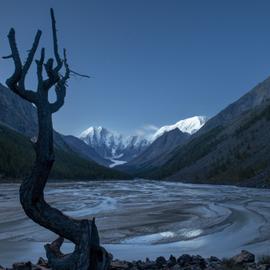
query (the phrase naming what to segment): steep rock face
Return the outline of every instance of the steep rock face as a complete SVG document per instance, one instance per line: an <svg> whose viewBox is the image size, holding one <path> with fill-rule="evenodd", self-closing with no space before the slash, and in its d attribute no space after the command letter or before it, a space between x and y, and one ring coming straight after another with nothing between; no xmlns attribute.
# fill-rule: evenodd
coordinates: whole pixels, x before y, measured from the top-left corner
<svg viewBox="0 0 270 270"><path fill-rule="evenodd" d="M158 138L164 134L164 133L177 129L184 133L187 133L191 135L195 133L204 126L207 121L208 120L206 116L195 116L181 120L176 123L172 125L167 125L160 128L155 132L151 138L152 138L152 141L156 140Z"/></svg>
<svg viewBox="0 0 270 270"><path fill-rule="evenodd" d="M11 128L20 133L30 138L36 136L38 131L38 125L36 109L32 104L22 99L16 95L6 87L0 84L0 120L1 124L5 125L10 128ZM60 133L54 132L55 145L68 151L68 147L62 139Z"/></svg>
<svg viewBox="0 0 270 270"><path fill-rule="evenodd" d="M146 139L139 136L131 136L125 137L122 135L115 132L112 132L103 127L91 127L81 133L80 138L82 140L90 146L94 148L98 154L107 159L119 159L127 161L137 156L141 152L142 152L149 143Z"/></svg>
<svg viewBox="0 0 270 270"><path fill-rule="evenodd" d="M90 146L94 148L99 155L114 162L112 166L120 165L118 168L135 170L131 167L140 167L153 159L157 159L161 160L159 155L167 153L175 147L181 144L188 135L193 134L199 130L206 122L207 118L203 116L195 116L180 121L174 124L161 127L154 133L144 137L142 136L124 136L115 132L112 132L103 127L91 127L82 132L79 137ZM126 164L128 165L121 165Z"/></svg>
<svg viewBox="0 0 270 270"><path fill-rule="evenodd" d="M28 102L24 100L19 98L7 88L0 83L0 122L5 125L16 130L21 133L25 135L30 137L35 135L37 131L37 118L34 106Z"/></svg>
<svg viewBox="0 0 270 270"><path fill-rule="evenodd" d="M157 167L163 165L166 160L162 157L166 156L176 148L181 145L185 143L189 138L191 134L182 132L177 128L164 133L159 137L137 157L126 164L119 167L121 170L132 172L138 172L153 166Z"/></svg>
<svg viewBox="0 0 270 270"><path fill-rule="evenodd" d="M110 162L107 160L103 158L91 147L81 140L76 137L69 135L65 135L67 136L62 135L62 138L68 145L72 150L80 155L85 158L91 160L93 160L99 164L105 166L109 166Z"/></svg>
<svg viewBox="0 0 270 270"><path fill-rule="evenodd" d="M124 149L123 154L123 159L127 161L127 162L135 158L146 149L149 144L149 141L146 139L139 136L129 136L126 140Z"/></svg>
<svg viewBox="0 0 270 270"><path fill-rule="evenodd" d="M195 116L185 119L181 120L176 123L172 125L167 125L160 128L153 134L148 139L150 143L149 146L136 157L132 159L126 164L118 166L117 168L124 171L137 172L142 171L149 168L156 167L160 166L166 162L171 152L183 144L186 143L190 136L195 133L204 126L207 121L207 117L203 116Z"/></svg>

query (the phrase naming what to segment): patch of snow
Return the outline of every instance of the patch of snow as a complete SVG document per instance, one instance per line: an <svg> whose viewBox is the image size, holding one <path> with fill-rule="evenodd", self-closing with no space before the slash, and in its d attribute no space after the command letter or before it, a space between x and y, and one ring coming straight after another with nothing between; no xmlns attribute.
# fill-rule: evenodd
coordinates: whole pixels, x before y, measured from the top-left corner
<svg viewBox="0 0 270 270"><path fill-rule="evenodd" d="M167 125L160 128L151 134L146 136L140 135L135 135L125 136L113 131L108 130L102 126L96 127L90 127L84 131L79 135L79 138L92 147L100 154L107 159L112 159L113 164L111 164L111 167L122 164L127 163L124 161L118 160L125 155L125 160L127 156L137 155L141 152L156 139L161 136L165 133L178 128L180 131L192 134L196 132L206 123L207 119L205 116L195 116L180 121L172 125Z"/></svg>
<svg viewBox="0 0 270 270"><path fill-rule="evenodd" d="M114 159L111 158L110 161L113 162L113 163L108 166L111 168L112 168L119 165L122 165L128 162L126 161Z"/></svg>
<svg viewBox="0 0 270 270"><path fill-rule="evenodd" d="M178 128L181 131L186 133L193 134L198 131L201 127L203 127L207 120L207 117L203 116L195 116L193 117L181 120L178 122L172 125L168 125L164 126L159 129L152 135L150 140L153 141L157 139L157 138L161 136L165 133Z"/></svg>

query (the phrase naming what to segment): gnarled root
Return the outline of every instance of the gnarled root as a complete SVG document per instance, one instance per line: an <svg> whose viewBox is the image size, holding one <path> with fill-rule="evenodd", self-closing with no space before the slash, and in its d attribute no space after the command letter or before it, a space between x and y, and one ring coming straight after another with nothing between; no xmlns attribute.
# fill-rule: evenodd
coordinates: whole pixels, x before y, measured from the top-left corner
<svg viewBox="0 0 270 270"><path fill-rule="evenodd" d="M91 221L87 220L81 220L81 232L82 230L81 240L79 244L75 246L74 252L70 254L64 255L60 249L64 241L64 240L61 236L50 244L46 244L45 247L46 253L50 267L54 270L105 270L109 269L111 259L109 255L105 249L99 245L99 238L97 229L95 224L95 220Z"/></svg>

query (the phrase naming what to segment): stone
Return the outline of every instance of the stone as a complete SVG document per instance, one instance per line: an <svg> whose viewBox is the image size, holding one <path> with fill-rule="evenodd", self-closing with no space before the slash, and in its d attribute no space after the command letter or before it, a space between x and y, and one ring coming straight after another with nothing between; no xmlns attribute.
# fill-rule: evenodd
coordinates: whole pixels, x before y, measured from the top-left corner
<svg viewBox="0 0 270 270"><path fill-rule="evenodd" d="M148 270L155 269L156 268L156 264L153 260L152 262L148 257L146 260L146 261L143 266L144 269L150 269Z"/></svg>
<svg viewBox="0 0 270 270"><path fill-rule="evenodd" d="M191 256L187 254L185 254L181 255L177 260L177 263L181 266L185 266L191 264L192 262L192 258Z"/></svg>
<svg viewBox="0 0 270 270"><path fill-rule="evenodd" d="M177 262L176 258L172 255L171 254L167 263L167 266L170 267L171 267L177 264Z"/></svg>
<svg viewBox="0 0 270 270"><path fill-rule="evenodd" d="M48 267L48 261L41 257L38 259L37 265L41 266Z"/></svg>
<svg viewBox="0 0 270 270"><path fill-rule="evenodd" d="M257 264L255 263L247 263L246 265L245 263L245 268L248 270L257 270Z"/></svg>
<svg viewBox="0 0 270 270"><path fill-rule="evenodd" d="M203 269L206 267L206 261L199 255L195 255L197 256L192 256L192 265L196 265Z"/></svg>
<svg viewBox="0 0 270 270"><path fill-rule="evenodd" d="M232 258L233 262L236 264L240 264L251 263L255 262L255 255L245 250L242 250L241 253L233 257Z"/></svg>
<svg viewBox="0 0 270 270"><path fill-rule="evenodd" d="M123 261L119 261L118 260L114 261L111 263L111 267L110 269L118 270L119 268L119 270L122 269L128 269L130 268L128 263Z"/></svg>
<svg viewBox="0 0 270 270"><path fill-rule="evenodd" d="M211 256L209 259L210 262L220 262L222 261L218 258L214 256Z"/></svg>
<svg viewBox="0 0 270 270"><path fill-rule="evenodd" d="M175 264L174 266L170 267L170 270L181 270L181 268L179 264Z"/></svg>
<svg viewBox="0 0 270 270"><path fill-rule="evenodd" d="M13 269L16 270L32 270L32 266L31 262L18 262L13 264Z"/></svg>
<svg viewBox="0 0 270 270"><path fill-rule="evenodd" d="M167 263L166 259L162 256L160 256L156 259L156 263L158 266L162 266L166 264Z"/></svg>

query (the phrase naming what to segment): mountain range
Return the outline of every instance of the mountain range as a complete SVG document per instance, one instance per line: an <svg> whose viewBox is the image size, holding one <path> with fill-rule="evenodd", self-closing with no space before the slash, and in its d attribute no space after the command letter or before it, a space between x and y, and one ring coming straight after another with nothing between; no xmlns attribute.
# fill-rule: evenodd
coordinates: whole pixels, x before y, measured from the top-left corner
<svg viewBox="0 0 270 270"><path fill-rule="evenodd" d="M38 127L36 111L35 107L30 103L25 101L16 95L4 86L0 84L0 178L20 178L28 175L34 160L34 153L30 138L37 136L37 127ZM66 136L54 131L54 139L56 151L56 161L52 171L51 178L94 179L127 179L129 176L118 171L112 170L104 166L109 163L100 156L88 145L84 143L79 139L73 136Z"/></svg>
<svg viewBox="0 0 270 270"><path fill-rule="evenodd" d="M96 152L104 158L112 162L111 167L115 165L114 163L119 163L121 159L123 162L127 162L138 155L142 151L148 146L149 142L144 138L140 136L130 136L126 137L118 133L110 131L103 127L91 127L81 133L79 137L80 139L90 146L95 149Z"/></svg>
<svg viewBox="0 0 270 270"><path fill-rule="evenodd" d="M138 166L138 162L130 163L129 167L122 167L123 170L129 171L137 176L154 179L164 179L176 181L199 183L209 183L230 184L263 187L269 187L270 185L270 120L270 77L269 77L235 102L228 106L215 116L207 121L205 125L195 133L190 136L185 142L179 145L169 152L161 155L152 162L148 162L142 166Z"/></svg>
<svg viewBox="0 0 270 270"><path fill-rule="evenodd" d="M236 101L229 105L212 118L208 119L203 116L196 116L181 120L174 124L162 126L147 136L135 135L126 136L102 127L91 127L81 133L79 138L70 135L66 136L54 131L54 137L56 152L56 161L51 178L94 179L123 179L139 177L153 179L161 179L184 182L229 184L262 187L270 187L270 181L270 77L260 83ZM30 140L37 132L37 121L35 107L16 96L4 86L0 84L0 178L13 178L24 177L29 172L34 156Z"/></svg>
<svg viewBox="0 0 270 270"><path fill-rule="evenodd" d="M116 132L107 129L103 127L90 127L80 134L79 138L94 149L102 157L112 162L109 166L112 167L132 162L144 153L148 149L158 144L155 141L162 141L162 138L167 137L167 133L178 130L177 133L181 139L176 138L177 136L167 145L162 145L161 142L159 149L164 148L168 151L179 144L183 137L187 137L197 131L206 123L207 119L205 116L196 116L179 121L176 124L163 126L151 134L146 135L148 136L137 135L125 136Z"/></svg>

